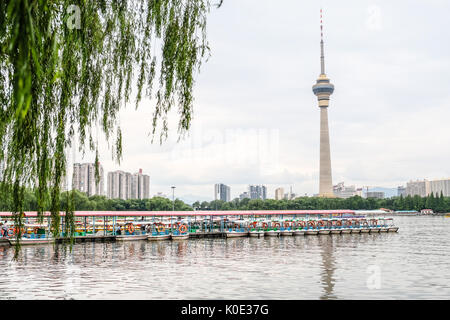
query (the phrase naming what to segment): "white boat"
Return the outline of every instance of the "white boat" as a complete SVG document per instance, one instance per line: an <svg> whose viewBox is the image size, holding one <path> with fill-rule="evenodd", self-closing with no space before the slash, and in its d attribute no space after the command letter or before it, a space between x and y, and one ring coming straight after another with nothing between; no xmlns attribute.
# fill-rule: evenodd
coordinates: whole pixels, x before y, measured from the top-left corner
<svg viewBox="0 0 450 320"><path fill-rule="evenodd" d="M293 233L294 236L304 236L306 232L306 230L304 229L297 229L299 230L295 230Z"/></svg>
<svg viewBox="0 0 450 320"><path fill-rule="evenodd" d="M52 243L56 240L53 238L23 238L21 239L20 240L20 244L23 245L31 245L48 244ZM14 246L17 242L18 241L14 238L10 238L12 239L8 239L11 245Z"/></svg>
<svg viewBox="0 0 450 320"><path fill-rule="evenodd" d="M254 230L249 232L250 237L263 237L264 235L264 231L262 230Z"/></svg>
<svg viewBox="0 0 450 320"><path fill-rule="evenodd" d="M291 236L293 235L293 231L291 230L282 230L281 232L280 230L280 235L283 236Z"/></svg>
<svg viewBox="0 0 450 320"><path fill-rule="evenodd" d="M399 228L399 227L394 226L393 221L393 219L391 218L389 218L385 220L387 225L388 232L397 232Z"/></svg>
<svg viewBox="0 0 450 320"><path fill-rule="evenodd" d="M341 234L341 229L331 229L331 234Z"/></svg>
<svg viewBox="0 0 450 320"><path fill-rule="evenodd" d="M227 238L242 237L248 236L249 233L246 231L236 231L232 230L234 231L225 231L225 235Z"/></svg>
<svg viewBox="0 0 450 320"><path fill-rule="evenodd" d="M379 233L380 231L380 227L371 227L370 229L370 233Z"/></svg>
<svg viewBox="0 0 450 320"><path fill-rule="evenodd" d="M357 234L361 233L361 229L359 228L352 228L351 231L352 234Z"/></svg>
<svg viewBox="0 0 450 320"><path fill-rule="evenodd" d="M172 237L171 236L170 234L163 234L153 235L151 234L147 236L147 240L153 241L168 240Z"/></svg>
<svg viewBox="0 0 450 320"><path fill-rule="evenodd" d="M264 232L264 235L267 236L279 236L280 232L278 231L272 230L268 230Z"/></svg>
<svg viewBox="0 0 450 320"><path fill-rule="evenodd" d="M369 233L370 231L371 230L367 227L363 227L360 229L360 233Z"/></svg>
<svg viewBox="0 0 450 320"><path fill-rule="evenodd" d="M184 240L189 239L189 233L184 233L182 234L175 234L177 235L172 234L171 237L172 240Z"/></svg>
<svg viewBox="0 0 450 320"><path fill-rule="evenodd" d="M140 234L138 235L116 235L115 240L118 241L133 241L142 240L146 240L148 236L147 234Z"/></svg>
<svg viewBox="0 0 450 320"><path fill-rule="evenodd" d="M342 229L341 230L341 234L350 234L352 230L353 229L348 228L344 228Z"/></svg>
<svg viewBox="0 0 450 320"><path fill-rule="evenodd" d="M382 228L381 226L379 231L381 234L381 232L385 233L383 232L388 232L388 228L383 226Z"/></svg>
<svg viewBox="0 0 450 320"><path fill-rule="evenodd" d="M319 235L329 235L331 232L331 230L329 229L320 229L319 231Z"/></svg>
<svg viewBox="0 0 450 320"><path fill-rule="evenodd" d="M308 235L318 235L319 231L315 229L309 229L307 230L306 230L305 234Z"/></svg>

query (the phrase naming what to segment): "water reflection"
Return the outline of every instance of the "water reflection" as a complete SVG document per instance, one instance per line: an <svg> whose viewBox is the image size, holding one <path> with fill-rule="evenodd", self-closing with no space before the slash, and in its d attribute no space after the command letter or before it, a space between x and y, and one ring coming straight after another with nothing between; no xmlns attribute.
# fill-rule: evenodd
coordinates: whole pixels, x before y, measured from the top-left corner
<svg viewBox="0 0 450 320"><path fill-rule="evenodd" d="M333 276L335 268L334 249L334 242L336 234L331 236L319 236L318 239L322 260L322 269L321 279L323 291L322 296L321 294L320 299L336 299L333 290L335 281Z"/></svg>
<svg viewBox="0 0 450 320"><path fill-rule="evenodd" d="M450 264L446 243L450 227L450 220L430 220L426 222L430 229L416 228L418 221L410 217L398 220L400 233L316 236L215 239L190 239L186 241L146 241L107 243L86 243L76 244L71 251L65 246L42 245L23 248L18 261L12 261L13 249L8 247L0 247L0 294L2 298L35 299L39 298L52 299L206 299L333 299L446 298L450 295L450 275L440 270ZM378 290L367 289L367 266L374 264L380 266L382 273L382 287Z"/></svg>

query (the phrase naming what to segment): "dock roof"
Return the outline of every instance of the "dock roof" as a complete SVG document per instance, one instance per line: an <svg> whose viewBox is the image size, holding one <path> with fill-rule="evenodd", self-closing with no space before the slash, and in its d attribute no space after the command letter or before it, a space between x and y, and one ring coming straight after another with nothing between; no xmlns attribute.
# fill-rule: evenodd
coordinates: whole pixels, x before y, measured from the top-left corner
<svg viewBox="0 0 450 320"><path fill-rule="evenodd" d="M124 217L143 216L215 216L262 215L311 215L350 214L355 215L355 210L243 210L215 211L211 210L209 211L75 211L75 216L79 217L106 216ZM37 211L28 212L24 212L25 217L37 217ZM10 217L14 215L10 212L0 212L0 217ZM44 216L50 216L50 212L45 212ZM65 212L60 212L61 216L65 216Z"/></svg>

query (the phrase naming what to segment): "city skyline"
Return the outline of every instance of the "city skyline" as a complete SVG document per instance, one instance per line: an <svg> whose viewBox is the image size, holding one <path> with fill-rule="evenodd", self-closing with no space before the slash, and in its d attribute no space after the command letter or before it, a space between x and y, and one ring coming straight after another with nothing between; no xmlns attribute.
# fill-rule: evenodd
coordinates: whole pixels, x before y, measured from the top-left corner
<svg viewBox="0 0 450 320"><path fill-rule="evenodd" d="M319 169L317 163L319 156L317 99L311 94L311 79L317 75L317 21L320 8L316 3L288 1L281 7L276 4L249 2L225 5L219 10L213 12L208 31L212 54L198 78L195 89L195 109L191 132L177 144L176 125L173 121L176 111L169 114L169 140L162 145L150 143L149 132L154 101L144 101L136 112L131 104L120 113L123 136L123 157L120 166L111 160L108 144L100 143L100 160L106 172L114 170L132 171L139 166L152 173L152 194L159 192L171 195L170 185L177 185L175 197L194 199L211 199L211 187L219 179L231 187L231 199L235 198L246 189L248 183L266 184L270 198L278 186L293 187L296 193L312 195L318 192ZM441 146L450 144L447 120L450 116L448 105L450 98L446 91L449 80L450 62L445 50L449 44L433 41L428 35L438 33L445 37L450 28L446 28L445 5L437 3L419 4L399 16L402 4L380 1L375 5L368 1L353 2L345 11L337 2L325 1L323 7L326 14L327 70L340 89L333 94L333 105L329 112L330 137L333 166L333 180L359 186L397 187L415 179L434 179L450 176L450 170L446 164L450 158L450 151ZM87 153L85 158L76 161L93 161L94 156ZM223 30L223 24L232 21L228 30ZM270 28L262 22L272 20ZM420 24L413 23L419 18Z"/></svg>
<svg viewBox="0 0 450 320"><path fill-rule="evenodd" d="M150 176L143 173L141 167L138 172L133 174L119 170L108 172L106 176L106 189L102 190L101 185L105 186L105 182L104 171L102 165L99 166L100 174L100 180L99 185L96 184L94 174L95 170L94 163L75 163L76 172L72 179L72 187L86 193L88 196L97 195L105 196L110 199L145 199L155 197L165 197L169 198L163 191L157 190L150 195ZM442 178L438 179L419 179L406 181L401 185L396 187L370 186L360 186L350 185L340 182L332 186L333 192L333 197L342 198L347 198L353 196L385 198L396 196L418 195L422 197L425 197L432 193L438 195L442 192L444 196L450 196L450 178ZM291 200L302 196L314 197L321 196L318 194L309 194L301 192L295 193L291 184L288 188L289 192L284 194L284 187L287 184L281 184L274 188L273 196L265 184L257 185L247 184L247 191L242 192L237 196L231 197L231 187L222 183L214 184L214 196L211 198L206 197L202 198L186 198L182 196L177 196L176 198L191 204L197 201L204 201L221 200L227 202L236 199L260 199ZM113 192L112 181L117 174L116 188ZM390 194L385 194L386 189ZM140 186L136 189L136 183ZM63 178L67 181L67 176Z"/></svg>

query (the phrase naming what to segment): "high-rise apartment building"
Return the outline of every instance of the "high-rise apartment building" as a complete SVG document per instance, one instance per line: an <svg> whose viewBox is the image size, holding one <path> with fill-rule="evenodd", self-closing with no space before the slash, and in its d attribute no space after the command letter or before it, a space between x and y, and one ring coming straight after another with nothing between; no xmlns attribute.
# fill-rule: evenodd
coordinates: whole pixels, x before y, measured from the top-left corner
<svg viewBox="0 0 450 320"><path fill-rule="evenodd" d="M149 176L142 173L142 169L140 169L138 173L133 174L126 172L120 171L108 172L108 189L107 194L108 198L115 199L148 199L150 194L149 189L150 180L149 182Z"/></svg>
<svg viewBox="0 0 450 320"><path fill-rule="evenodd" d="M231 201L230 200L230 187L221 183L217 184L215 184L214 191L214 200L221 200L227 202Z"/></svg>
<svg viewBox="0 0 450 320"><path fill-rule="evenodd" d="M407 183L406 188L405 194L412 196L418 195L422 197L426 197L432 193L439 196L442 192L443 196L450 197L450 177L449 179L429 180L423 180L411 181Z"/></svg>
<svg viewBox="0 0 450 320"><path fill-rule="evenodd" d="M275 190L275 200L282 200L284 196L284 188L280 187Z"/></svg>
<svg viewBox="0 0 450 320"><path fill-rule="evenodd" d="M97 183L95 175L95 163L74 163L73 170L72 189L78 190L87 194L87 196L100 195L104 195L104 180L103 167L98 163L99 177L99 182Z"/></svg>
<svg viewBox="0 0 450 320"><path fill-rule="evenodd" d="M267 198L267 190L266 186L262 185L249 185L249 191L250 199L257 199L266 200Z"/></svg>
<svg viewBox="0 0 450 320"><path fill-rule="evenodd" d="M121 199L125 200L132 199L131 195L132 181L132 174L127 172L121 171L108 172L107 183L107 197L111 199Z"/></svg>

